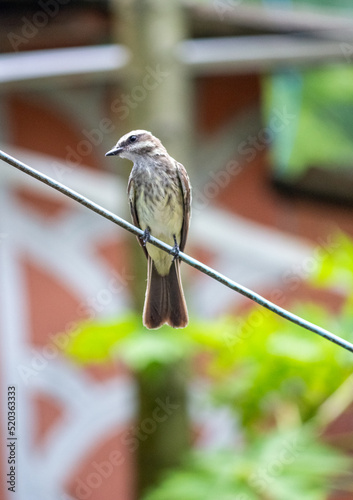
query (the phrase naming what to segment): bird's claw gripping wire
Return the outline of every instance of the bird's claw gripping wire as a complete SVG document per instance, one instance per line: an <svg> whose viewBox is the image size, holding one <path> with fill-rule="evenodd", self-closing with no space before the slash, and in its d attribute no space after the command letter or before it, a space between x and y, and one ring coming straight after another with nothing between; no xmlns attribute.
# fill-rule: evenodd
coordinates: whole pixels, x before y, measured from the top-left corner
<svg viewBox="0 0 353 500"><path fill-rule="evenodd" d="M251 290L246 288L223 275L211 268L183 253L182 260L205 274L231 289L245 296L265 308L293 323L299 326L317 334L326 339L353 353L353 344L342 338L278 306ZM132 233L136 235L140 234L138 228L123 219L115 214L96 204L81 194L74 191L63 184L40 172L2 151L0 151L0 159L5 162L60 192L98 214ZM179 248L176 244L173 249L169 252L174 255L178 252ZM145 231L147 241L149 236L149 232ZM158 240L162 245L163 241ZM169 251L166 247L164 250ZM175 243L177 238L174 238Z"/></svg>
<svg viewBox="0 0 353 500"><path fill-rule="evenodd" d="M179 256L180 251L179 246L177 242L176 237L177 236L173 235L174 240L174 244L173 248L170 252L171 255L173 255L173 262L180 257Z"/></svg>
<svg viewBox="0 0 353 500"><path fill-rule="evenodd" d="M144 246L146 246L146 244L150 239L151 234L150 229L148 226L144 231L143 235L140 237Z"/></svg>

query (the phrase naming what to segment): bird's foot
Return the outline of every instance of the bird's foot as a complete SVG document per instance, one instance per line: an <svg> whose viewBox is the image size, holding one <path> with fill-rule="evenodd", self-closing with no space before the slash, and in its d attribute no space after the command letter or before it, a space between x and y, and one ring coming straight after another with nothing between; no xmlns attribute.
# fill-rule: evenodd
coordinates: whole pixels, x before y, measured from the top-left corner
<svg viewBox="0 0 353 500"><path fill-rule="evenodd" d="M173 235L174 241L174 245L172 250L170 252L172 256L173 254L173 262L177 259L179 258L180 249L176 239L176 237L177 236Z"/></svg>
<svg viewBox="0 0 353 500"><path fill-rule="evenodd" d="M150 229L148 226L144 231L144 234L139 238L141 239L144 246L146 246L146 244L150 239L151 234Z"/></svg>

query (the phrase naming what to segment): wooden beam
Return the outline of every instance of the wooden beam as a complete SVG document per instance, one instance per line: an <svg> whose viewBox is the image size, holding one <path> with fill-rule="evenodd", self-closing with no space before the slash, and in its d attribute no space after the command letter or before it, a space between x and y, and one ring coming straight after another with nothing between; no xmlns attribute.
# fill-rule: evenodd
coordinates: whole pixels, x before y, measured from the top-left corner
<svg viewBox="0 0 353 500"><path fill-rule="evenodd" d="M211 3L207 4L197 4L193 1L184 1L191 18L200 22L210 22L221 26L225 24L241 30L254 30L264 32L290 33L295 32L317 32L321 31L325 37L325 32L335 31L344 36L343 31L349 31L353 34L353 12L347 10L347 15L344 15L342 10L335 8L302 7L294 6L290 8L280 8L271 6L251 6L242 4L238 4L225 0L215 0Z"/></svg>

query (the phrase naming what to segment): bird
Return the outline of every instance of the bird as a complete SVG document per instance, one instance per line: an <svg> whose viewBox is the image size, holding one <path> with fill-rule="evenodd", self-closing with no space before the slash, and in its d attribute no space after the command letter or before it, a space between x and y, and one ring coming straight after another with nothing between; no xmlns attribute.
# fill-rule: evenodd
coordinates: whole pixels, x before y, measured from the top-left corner
<svg viewBox="0 0 353 500"><path fill-rule="evenodd" d="M144 231L143 236L137 238L147 258L147 283L143 314L143 325L149 329L156 329L166 324L174 328L185 328L188 323L188 312L181 280L179 252L184 250L188 234L191 216L191 184L186 170L183 165L170 156L160 140L147 130L134 130L121 137L113 148L107 152L105 156L116 156L133 161L133 166L129 177L127 191L131 215L134 224ZM173 252L168 253L149 243L150 234L173 247Z"/></svg>

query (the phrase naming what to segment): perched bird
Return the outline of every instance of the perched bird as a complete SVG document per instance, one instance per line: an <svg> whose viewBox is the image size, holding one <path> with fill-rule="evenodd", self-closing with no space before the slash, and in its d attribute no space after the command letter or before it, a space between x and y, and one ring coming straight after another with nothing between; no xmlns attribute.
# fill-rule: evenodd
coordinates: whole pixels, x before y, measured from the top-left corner
<svg viewBox="0 0 353 500"><path fill-rule="evenodd" d="M182 328L188 325L188 314L181 281L179 252L184 250L188 233L191 213L191 187L187 173L183 165L179 163L170 156L160 140L147 131L143 130L135 130L121 137L114 148L107 152L105 156L119 156L130 160L134 163L128 182L128 195L131 214L134 224L144 231L144 236L139 240L148 260L147 285L143 315L143 324L150 329L156 329L166 323L175 328ZM175 248L173 254L169 254L148 242L150 234Z"/></svg>

